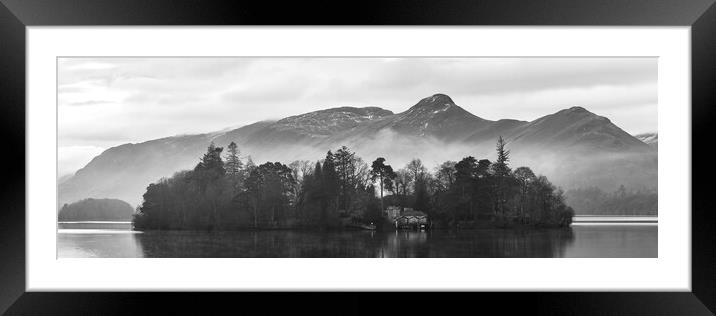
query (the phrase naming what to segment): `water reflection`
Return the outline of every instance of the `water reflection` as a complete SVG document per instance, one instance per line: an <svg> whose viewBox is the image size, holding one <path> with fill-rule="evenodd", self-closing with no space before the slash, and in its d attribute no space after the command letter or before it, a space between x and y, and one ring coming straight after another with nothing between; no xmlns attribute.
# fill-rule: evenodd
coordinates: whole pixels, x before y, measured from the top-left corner
<svg viewBox="0 0 716 316"><path fill-rule="evenodd" d="M389 237L385 249L386 257L563 257L565 248L575 240L571 230L496 230L455 231L407 232L398 232Z"/></svg>
<svg viewBox="0 0 716 316"><path fill-rule="evenodd" d="M432 257L563 257L566 246L573 241L573 234L568 230L523 231L492 230L488 231L452 232L444 231L422 232L403 231L399 232L342 232L320 233L287 231L233 232L212 233L180 232L149 232L135 236L141 245L144 257L304 257L308 258L373 257L398 257L409 258Z"/></svg>
<svg viewBox="0 0 716 316"><path fill-rule="evenodd" d="M59 258L98 257L125 258L130 258L143 257L145 253L142 248L142 243L135 237L141 234L136 232L100 229L69 229L65 230L61 229L58 235L57 245Z"/></svg>
<svg viewBox="0 0 716 316"><path fill-rule="evenodd" d="M424 232L408 231L389 232L359 231L329 232L271 231L216 232L153 231L135 234L106 231L99 233L79 233L62 230L58 237L59 257L282 257L330 258L353 257L391 257L412 258L435 257L455 258L466 257L509 257L514 258L537 257L656 257L656 227L627 227L581 226L567 229L502 230L444 231L440 230Z"/></svg>

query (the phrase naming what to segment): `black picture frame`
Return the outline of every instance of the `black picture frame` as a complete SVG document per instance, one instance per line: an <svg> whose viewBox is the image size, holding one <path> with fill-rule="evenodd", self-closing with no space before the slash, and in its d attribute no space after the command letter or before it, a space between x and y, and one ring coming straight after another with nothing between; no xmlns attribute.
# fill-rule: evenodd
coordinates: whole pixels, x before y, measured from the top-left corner
<svg viewBox="0 0 716 316"><path fill-rule="evenodd" d="M716 234L712 230L716 225L716 204L709 197L709 181L716 168L707 152L711 144L716 97L716 7L713 0L686 1L682 0L610 0L598 1L576 0L525 1L513 0L489 1L385 1L381 2L299 1L281 3L262 1L81 0L0 0L0 98L2 135L11 136L4 138L5 155L8 160L2 167L2 207L0 211L0 310L10 314L122 314L148 312L147 305L164 313L221 310L248 312L252 308L262 307L264 311L293 313L302 308L315 312L323 308L342 313L373 312L381 301L406 301L410 304L390 304L380 311L395 309L403 312L412 309L445 313L462 311L466 307L488 312L492 306L503 312L606 314L629 314L710 315L716 308ZM258 305L257 293L214 293L210 294L170 293L44 293L25 291L25 168L29 168L25 162L25 26L51 26L94 25L585 25L691 26L692 98L692 167L692 227L692 292L593 293L483 293L464 295L425 293L411 293L402 297L379 298L373 293L289 293L263 300L283 302L279 304L265 303Z"/></svg>

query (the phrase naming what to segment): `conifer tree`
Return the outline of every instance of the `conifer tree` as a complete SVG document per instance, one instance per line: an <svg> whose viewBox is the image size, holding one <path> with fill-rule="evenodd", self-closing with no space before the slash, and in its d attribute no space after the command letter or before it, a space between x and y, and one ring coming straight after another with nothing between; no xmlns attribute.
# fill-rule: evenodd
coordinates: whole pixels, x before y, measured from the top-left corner
<svg viewBox="0 0 716 316"><path fill-rule="evenodd" d="M502 136L499 136L496 146L497 158L496 162L492 166L494 174L496 178L496 185L495 190L497 200L496 206L496 210L499 214L504 215L505 211L504 205L506 201L505 200L506 183L507 179L510 175L511 171L508 165L510 151L504 148L506 144Z"/></svg>
<svg viewBox="0 0 716 316"><path fill-rule="evenodd" d="M322 187L324 191L327 207L333 207L336 212L339 205L338 204L339 189L338 186L339 184L338 177L334 163L334 154L329 150L324 161L322 168Z"/></svg>
<svg viewBox="0 0 716 316"><path fill-rule="evenodd" d="M396 178L396 174L391 166L384 164L385 159L379 156L372 164L370 173L372 182L377 180L380 187L380 202L381 212L385 211L384 210L383 200L384 194L384 189L391 189L393 180Z"/></svg>
<svg viewBox="0 0 716 316"><path fill-rule="evenodd" d="M234 176L238 175L243 168L243 164L239 158L240 152L235 142L232 141L227 148L227 154L225 158L226 160L225 164L226 174L230 176Z"/></svg>
<svg viewBox="0 0 716 316"><path fill-rule="evenodd" d="M503 136L499 136L496 146L497 156L497 160L492 166L496 176L501 177L505 177L509 175L511 171L508 164L510 157L510 151L505 148L506 143L502 137Z"/></svg>

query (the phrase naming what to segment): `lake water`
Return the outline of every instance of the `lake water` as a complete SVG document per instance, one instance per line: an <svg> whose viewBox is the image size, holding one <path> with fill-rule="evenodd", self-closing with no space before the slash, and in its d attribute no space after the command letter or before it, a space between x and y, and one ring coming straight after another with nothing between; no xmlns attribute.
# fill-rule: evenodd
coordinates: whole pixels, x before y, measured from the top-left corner
<svg viewBox="0 0 716 316"><path fill-rule="evenodd" d="M423 232L409 231L385 232L363 231L321 232L289 231L274 231L204 232L167 231L136 232L131 230L129 223L115 222L67 222L59 224L57 244L58 258L77 257L207 257L211 258L226 257L236 258L249 257L412 257L446 257L450 258L471 257L588 257L592 258L605 257L657 257L657 225L651 220L640 221L596 220L580 219L569 229L536 229L526 230L492 229L452 231L438 230Z"/></svg>

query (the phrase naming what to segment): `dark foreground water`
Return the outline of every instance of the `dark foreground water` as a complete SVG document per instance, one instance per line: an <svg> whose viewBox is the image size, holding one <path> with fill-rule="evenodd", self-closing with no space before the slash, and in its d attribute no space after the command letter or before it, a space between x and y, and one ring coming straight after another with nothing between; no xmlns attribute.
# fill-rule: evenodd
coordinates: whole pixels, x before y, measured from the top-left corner
<svg viewBox="0 0 716 316"><path fill-rule="evenodd" d="M452 231L437 230L425 232L402 231L396 232L351 231L335 232L269 231L218 232L214 233L177 231L135 232L128 229L128 224L114 223L85 222L81 223L60 223L58 234L58 257L236 257L403 257L634 257L657 257L657 225L594 225L584 224L565 229L509 230L495 229Z"/></svg>

